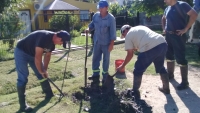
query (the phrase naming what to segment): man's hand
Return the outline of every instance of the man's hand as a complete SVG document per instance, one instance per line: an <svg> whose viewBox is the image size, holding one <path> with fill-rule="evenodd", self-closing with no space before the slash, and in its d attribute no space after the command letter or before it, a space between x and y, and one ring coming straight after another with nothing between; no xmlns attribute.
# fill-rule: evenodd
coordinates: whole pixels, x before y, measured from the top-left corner
<svg viewBox="0 0 200 113"><path fill-rule="evenodd" d="M119 67L118 66L116 71L121 72L123 71L124 67L125 66L121 65Z"/></svg>
<svg viewBox="0 0 200 113"><path fill-rule="evenodd" d="M113 49L113 45L111 43L109 46L109 51L110 53Z"/></svg>
<svg viewBox="0 0 200 113"><path fill-rule="evenodd" d="M181 36L188 31L186 30L188 29L184 29L180 30L175 30L178 32L176 34Z"/></svg>
<svg viewBox="0 0 200 113"><path fill-rule="evenodd" d="M44 71L46 72L40 73L41 74L43 78L48 78L48 72Z"/></svg>
<svg viewBox="0 0 200 113"><path fill-rule="evenodd" d="M166 34L166 29L165 31L164 29L162 34Z"/></svg>
<svg viewBox="0 0 200 113"><path fill-rule="evenodd" d="M88 32L90 31L88 27L85 31L85 33L90 33Z"/></svg>

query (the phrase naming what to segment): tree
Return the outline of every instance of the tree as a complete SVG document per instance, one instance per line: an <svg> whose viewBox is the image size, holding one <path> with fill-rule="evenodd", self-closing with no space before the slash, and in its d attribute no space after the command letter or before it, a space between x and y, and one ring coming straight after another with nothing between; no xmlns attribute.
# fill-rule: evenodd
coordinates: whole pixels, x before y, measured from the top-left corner
<svg viewBox="0 0 200 113"><path fill-rule="evenodd" d="M147 17L156 15L160 15L163 14L164 10L166 7L165 2L164 4L164 0L134 0L136 1L132 4L132 8L136 10L137 11L141 12L145 12ZM192 3L193 0L182 0L180 1L184 1L188 3L192 6L193 6Z"/></svg>
<svg viewBox="0 0 200 113"><path fill-rule="evenodd" d="M120 5L119 7L119 5L115 3L116 4L111 4L109 7L109 12L113 14L115 16L119 14L120 14L120 13L122 9Z"/></svg>
<svg viewBox="0 0 200 113"><path fill-rule="evenodd" d="M9 44L9 48L13 48L14 38L17 38L19 34L19 31L22 29L23 25L22 21L19 19L18 14L18 9L24 6L24 4L28 3L31 1L29 0L1 0L0 7L0 36L1 36L0 38L4 38L4 39L6 38L7 39L2 41L5 43L7 43Z"/></svg>
<svg viewBox="0 0 200 113"><path fill-rule="evenodd" d="M74 15L66 11L59 11L54 13L56 14L53 16L52 17L49 21L50 28L54 30L67 30L69 26L70 27L71 27L72 31L74 27L79 23L79 19L77 15ZM68 24L69 22L69 25Z"/></svg>
<svg viewBox="0 0 200 113"><path fill-rule="evenodd" d="M32 1L30 0L1 0L0 7L0 13L1 13L5 10L7 9L5 8L11 8L14 9L12 8L17 9L24 6L26 4Z"/></svg>

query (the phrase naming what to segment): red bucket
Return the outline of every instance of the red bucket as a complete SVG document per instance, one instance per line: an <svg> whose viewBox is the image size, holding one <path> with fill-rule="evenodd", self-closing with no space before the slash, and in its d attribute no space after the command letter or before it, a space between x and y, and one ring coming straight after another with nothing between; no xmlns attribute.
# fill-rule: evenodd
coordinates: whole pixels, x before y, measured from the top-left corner
<svg viewBox="0 0 200 113"><path fill-rule="evenodd" d="M115 59L115 70L117 70L117 68L125 61L121 59L117 59L116 61ZM125 72L125 68L124 68L119 72L123 72L121 73Z"/></svg>

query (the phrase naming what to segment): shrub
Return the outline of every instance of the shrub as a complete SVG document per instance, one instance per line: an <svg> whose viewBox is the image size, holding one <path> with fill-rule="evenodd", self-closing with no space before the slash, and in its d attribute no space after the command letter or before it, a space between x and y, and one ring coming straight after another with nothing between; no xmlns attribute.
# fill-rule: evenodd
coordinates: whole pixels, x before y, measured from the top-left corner
<svg viewBox="0 0 200 113"><path fill-rule="evenodd" d="M80 33L76 30L72 30L70 33L71 37L76 37L80 36Z"/></svg>
<svg viewBox="0 0 200 113"><path fill-rule="evenodd" d="M7 39L9 40L5 40L4 43L5 45L5 43L9 43L9 48L13 48L14 46L14 38L18 38L19 35L19 31L23 29L23 24L24 24L20 19L18 16L17 11L13 10L5 10L0 17L0 34L1 38Z"/></svg>
<svg viewBox="0 0 200 113"><path fill-rule="evenodd" d="M79 19L77 15L74 15L68 12L64 11L59 11L54 13L56 14L53 16L52 17L49 21L49 23L50 29L55 30L68 30L68 28L71 28L73 31L74 27L75 26L79 23Z"/></svg>

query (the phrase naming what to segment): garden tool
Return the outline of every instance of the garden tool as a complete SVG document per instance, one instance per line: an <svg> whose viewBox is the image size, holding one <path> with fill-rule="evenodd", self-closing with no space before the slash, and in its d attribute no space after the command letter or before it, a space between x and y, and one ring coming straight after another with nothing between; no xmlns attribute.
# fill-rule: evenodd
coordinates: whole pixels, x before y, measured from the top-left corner
<svg viewBox="0 0 200 113"><path fill-rule="evenodd" d="M59 91L62 95L63 97L64 95L62 92L64 84L64 80L66 75L66 71L68 62L69 55L71 48L71 42L69 41L67 45L68 45L69 50L67 51L69 51L67 55L67 60L66 61L64 73L63 78L63 82L61 88L61 90ZM58 90L60 89L58 88L57 88ZM61 96L60 99L62 98ZM52 81L52 83L53 83L53 82Z"/></svg>
<svg viewBox="0 0 200 113"><path fill-rule="evenodd" d="M54 82L49 78L46 79L60 92L61 97L65 96L64 95L61 90L60 90L56 84L54 84Z"/></svg>
<svg viewBox="0 0 200 113"><path fill-rule="evenodd" d="M85 61L85 71L84 69L85 73L84 72L85 76L85 89L87 86L87 65L86 67L87 63L87 56L88 42L88 32L86 32L86 48Z"/></svg>
<svg viewBox="0 0 200 113"><path fill-rule="evenodd" d="M117 75L118 71L116 71L112 76L108 75L107 76L103 83L102 84L103 87L109 87L114 81L113 77Z"/></svg>

